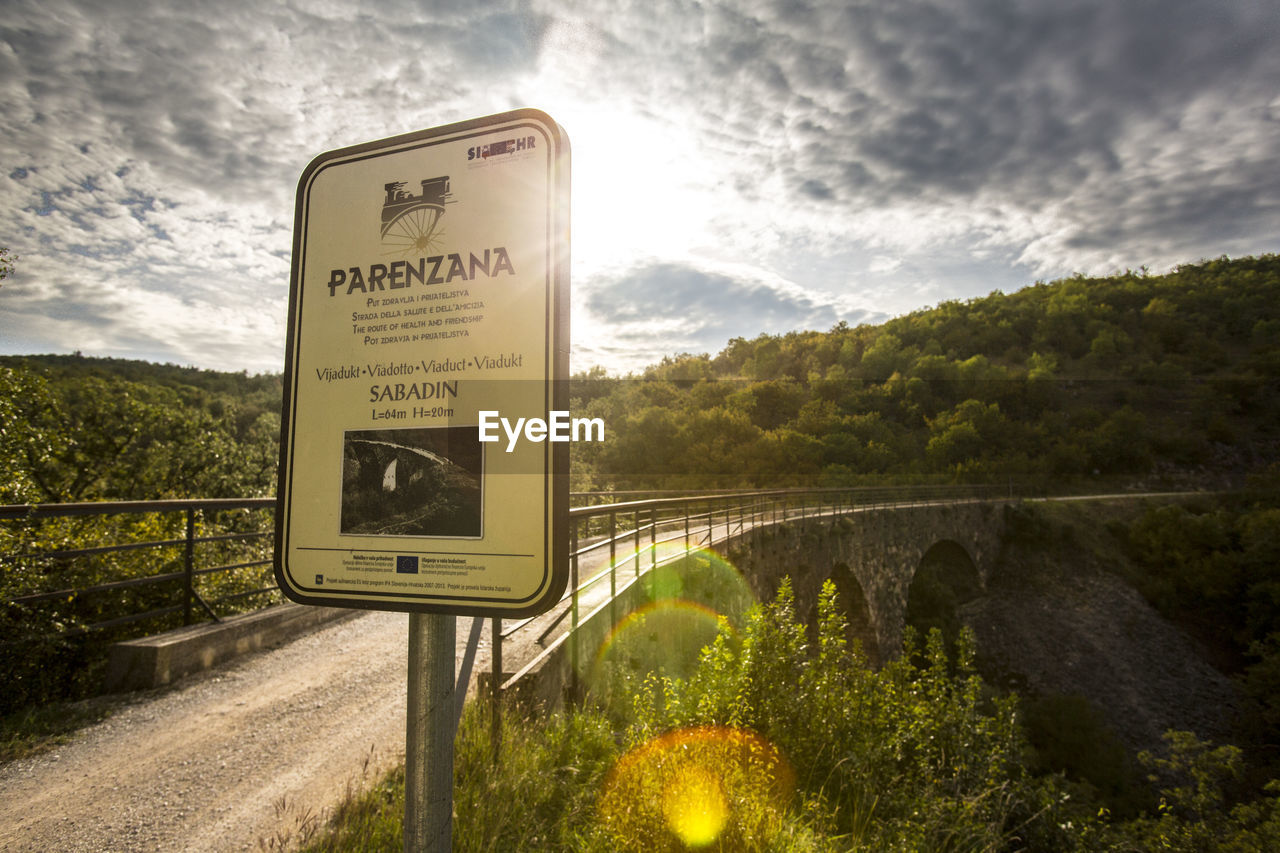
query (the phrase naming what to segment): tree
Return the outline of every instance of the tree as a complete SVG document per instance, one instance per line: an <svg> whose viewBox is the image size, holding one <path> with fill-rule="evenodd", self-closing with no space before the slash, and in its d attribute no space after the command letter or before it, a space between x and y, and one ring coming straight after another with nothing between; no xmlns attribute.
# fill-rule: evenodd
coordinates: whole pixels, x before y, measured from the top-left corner
<svg viewBox="0 0 1280 853"><path fill-rule="evenodd" d="M34 467L46 464L51 456L61 448L62 438L46 424L32 422L28 415L33 408L48 410L57 403L44 379L25 370L0 367L0 469L5 472L4 482L0 482L0 504L24 503L37 501L46 497L30 474Z"/></svg>
<svg viewBox="0 0 1280 853"><path fill-rule="evenodd" d="M5 247L0 247L0 281L12 276L14 269L14 264L19 258L11 252L11 250Z"/></svg>

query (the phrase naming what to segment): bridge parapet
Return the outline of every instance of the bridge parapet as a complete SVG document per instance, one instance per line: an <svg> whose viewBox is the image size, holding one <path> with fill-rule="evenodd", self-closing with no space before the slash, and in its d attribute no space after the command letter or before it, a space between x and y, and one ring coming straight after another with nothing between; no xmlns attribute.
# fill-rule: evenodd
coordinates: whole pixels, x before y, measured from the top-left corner
<svg viewBox="0 0 1280 853"><path fill-rule="evenodd" d="M503 639L533 623L545 650L501 684L504 691L515 688L541 702L558 704L560 693L579 694L577 660L590 659L596 651L600 625L617 625L636 603L626 600L654 567L682 559L689 551L714 550L742 574L757 600L772 599L783 576L791 575L801 613L816 614L816 602L823 582L832 577L846 604L853 633L874 660L880 660L880 649L900 649L911 582L924 556L940 541L982 561L984 577L999 541L1000 507L1010 499L991 497L1006 490L989 487L950 486L861 489L778 490L670 497L577 508L573 510L572 582L560 609L503 627Z"/></svg>
<svg viewBox="0 0 1280 853"><path fill-rule="evenodd" d="M956 501L925 501L873 507L857 507L759 526L731 537L722 546L761 600L772 598L784 577L789 575L800 614L815 614L820 587L831 578L835 583L855 635L873 660L893 655L901 648L912 581L929 552L942 543L951 543L963 551L976 570L980 586L985 587L998 551L1004 527L1004 507L1012 503L1007 499L971 499Z"/></svg>

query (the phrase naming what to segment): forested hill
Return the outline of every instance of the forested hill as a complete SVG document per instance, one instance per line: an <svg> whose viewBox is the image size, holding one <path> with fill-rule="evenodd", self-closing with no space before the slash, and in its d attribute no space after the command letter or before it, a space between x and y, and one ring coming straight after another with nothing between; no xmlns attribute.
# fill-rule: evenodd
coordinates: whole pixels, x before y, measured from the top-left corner
<svg viewBox="0 0 1280 853"><path fill-rule="evenodd" d="M574 488L699 488L931 481L1029 481L1054 485L1236 485L1280 460L1280 257L1270 255L1185 265L1164 276L1131 273L1103 278L1076 277L911 313L883 324L733 340L719 355L675 355L637 375L620 379L596 370L574 376L572 414L605 419L606 442L572 446ZM274 494L282 377L73 356L0 357L0 503Z"/></svg>
<svg viewBox="0 0 1280 853"><path fill-rule="evenodd" d="M169 364L159 364L141 360L104 357L86 357L78 352L74 354L56 354L13 356L0 355L0 367L24 367L36 370L47 377L74 381L86 378L117 380L172 388L190 402L206 402L219 395L248 402L279 412L281 403L281 377L276 374L250 375L246 370L238 373Z"/></svg>
<svg viewBox="0 0 1280 853"><path fill-rule="evenodd" d="M0 503L60 502L89 500L263 496L274 495L282 387L280 376L222 372L128 360L84 357L78 355L0 356L0 464L6 475L0 482Z"/></svg>
<svg viewBox="0 0 1280 853"><path fill-rule="evenodd" d="M576 377L574 413L604 417L611 438L602 446L575 445L575 486L722 486L826 483L832 485L925 479L973 481L1021 478L1045 482L1104 480L1127 484L1234 484L1280 459L1280 257L1272 255L1187 264L1164 276L1131 273L1103 278L1076 277L915 312L880 325L734 340L718 355L679 355L623 381L596 371Z"/></svg>

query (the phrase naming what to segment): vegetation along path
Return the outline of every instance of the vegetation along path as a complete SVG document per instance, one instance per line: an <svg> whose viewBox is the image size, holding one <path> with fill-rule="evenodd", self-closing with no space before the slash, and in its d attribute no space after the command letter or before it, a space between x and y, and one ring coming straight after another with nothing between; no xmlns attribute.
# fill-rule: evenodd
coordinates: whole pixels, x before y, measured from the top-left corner
<svg viewBox="0 0 1280 853"><path fill-rule="evenodd" d="M56 750L0 766L0 851L211 851L279 849L315 830L349 787L357 787L403 759L408 626L406 614L371 612L327 627L291 643L142 696ZM505 671L517 670L540 652L535 638L557 615L558 609L524 624L504 641ZM472 693L477 673L491 667L491 635L486 619L472 664ZM457 619L457 660L462 661L471 631L472 619ZM588 577L604 566L607 552L583 562ZM711 538L722 539L730 530L718 526Z"/></svg>
<svg viewBox="0 0 1280 853"><path fill-rule="evenodd" d="M58 749L0 767L0 851L222 851L278 848L280 840L304 836L348 787L402 759L405 721L407 615L373 612L335 624L288 644L138 699ZM485 630L477 654L476 671L488 661L489 636ZM467 641L471 619L458 620L459 659Z"/></svg>
<svg viewBox="0 0 1280 853"><path fill-rule="evenodd" d="M314 831L348 788L363 786L404 756L407 615L372 611L328 626L286 645L138 698L61 748L0 767L0 851L205 851L277 849ZM503 644L509 672L537 654L534 638L551 613L518 631ZM480 635L472 673L489 668L491 639L487 624ZM457 620L457 659L462 660L472 620ZM608 562L602 553L583 565L588 578ZM710 538L718 542L732 531L717 526Z"/></svg>

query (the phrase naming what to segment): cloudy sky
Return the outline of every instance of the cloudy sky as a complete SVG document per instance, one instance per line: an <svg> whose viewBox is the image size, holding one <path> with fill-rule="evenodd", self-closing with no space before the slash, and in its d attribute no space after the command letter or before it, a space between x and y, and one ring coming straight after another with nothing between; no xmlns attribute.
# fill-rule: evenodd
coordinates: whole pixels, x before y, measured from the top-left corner
<svg viewBox="0 0 1280 853"><path fill-rule="evenodd" d="M1280 250L1280 5L1272 0L782 0L617 0L192 2L0 0L0 244L20 256L16 275L0 287L0 353L81 352L254 372L282 369L294 194L303 167L322 151L524 106L545 109L565 127L573 144L573 366L626 371L676 352L716 352L732 337L874 322L924 306L1061 277Z"/></svg>

